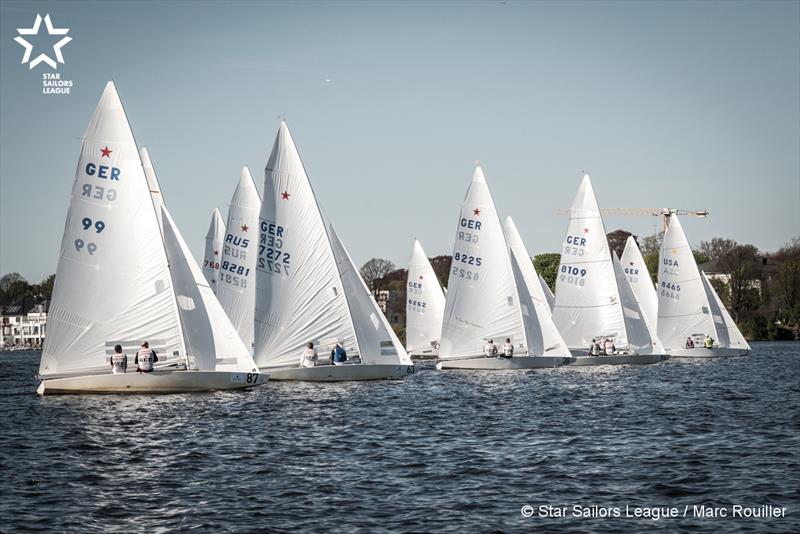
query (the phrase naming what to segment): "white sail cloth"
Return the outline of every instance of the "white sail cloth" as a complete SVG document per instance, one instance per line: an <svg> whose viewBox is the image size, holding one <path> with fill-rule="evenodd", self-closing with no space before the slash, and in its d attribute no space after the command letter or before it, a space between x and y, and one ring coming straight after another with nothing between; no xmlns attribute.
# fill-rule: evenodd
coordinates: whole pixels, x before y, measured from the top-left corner
<svg viewBox="0 0 800 534"><path fill-rule="evenodd" d="M644 260L639 248L633 236L629 236L626 242L620 261L622 265L626 276L643 312L644 316L648 323L654 327L657 325L658 297L655 288Z"/></svg>
<svg viewBox="0 0 800 534"><path fill-rule="evenodd" d="M442 320L445 304L445 297L434 271L419 241L415 239L407 273L406 298L406 348L410 353L428 351L438 348L441 337Z"/></svg>
<svg viewBox="0 0 800 534"><path fill-rule="evenodd" d="M259 238L258 221L261 202L257 189L248 168L244 166L240 174L240 178L230 203L216 291L217 298L247 347L252 349L254 342L254 316L256 287L256 264Z"/></svg>
<svg viewBox="0 0 800 534"><path fill-rule="evenodd" d="M218 208L214 208L210 224L205 239L205 248L202 267L203 274L212 290L216 293L218 285L220 262L223 249L222 249L225 236L225 223Z"/></svg>
<svg viewBox="0 0 800 534"><path fill-rule="evenodd" d="M184 344L166 256L156 215L138 151L114 83L108 82L83 138L63 237L54 290L48 318L48 334L40 365L40 375L78 374L107 369L109 357L115 344L121 344L129 354L145 340L166 360L185 353Z"/></svg>

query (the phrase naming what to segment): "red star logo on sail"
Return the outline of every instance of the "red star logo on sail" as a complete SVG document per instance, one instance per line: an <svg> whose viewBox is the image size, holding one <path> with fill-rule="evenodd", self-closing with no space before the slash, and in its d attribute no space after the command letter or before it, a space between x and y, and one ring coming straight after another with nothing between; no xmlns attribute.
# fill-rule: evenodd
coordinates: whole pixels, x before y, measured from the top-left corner
<svg viewBox="0 0 800 534"><path fill-rule="evenodd" d="M589 228L584 228L583 231L585 233L589 233Z"/></svg>
<svg viewBox="0 0 800 534"><path fill-rule="evenodd" d="M634 266L634 262L632 261L628 264L630 264L630 266Z"/></svg>
<svg viewBox="0 0 800 534"><path fill-rule="evenodd" d="M101 149L101 157L109 157L110 159L110 153L114 151L110 150L107 146L105 148Z"/></svg>
<svg viewBox="0 0 800 534"><path fill-rule="evenodd" d="M248 231L248 227L247 225L243 225L242 224L241 229L243 232L247 232Z"/></svg>
<svg viewBox="0 0 800 534"><path fill-rule="evenodd" d="M219 252L215 250L213 253L215 256L219 255Z"/></svg>
<svg viewBox="0 0 800 534"><path fill-rule="evenodd" d="M423 280L423 276L421 274L419 277L420 280Z"/></svg>
<svg viewBox="0 0 800 534"><path fill-rule="evenodd" d="M288 192L289 191L283 191L285 192L281 193L281 196L283 200L288 200L290 195Z"/></svg>
<svg viewBox="0 0 800 534"><path fill-rule="evenodd" d="M475 208L474 210L473 208L473 214L477 216L481 215L480 214L480 210L479 208Z"/></svg>

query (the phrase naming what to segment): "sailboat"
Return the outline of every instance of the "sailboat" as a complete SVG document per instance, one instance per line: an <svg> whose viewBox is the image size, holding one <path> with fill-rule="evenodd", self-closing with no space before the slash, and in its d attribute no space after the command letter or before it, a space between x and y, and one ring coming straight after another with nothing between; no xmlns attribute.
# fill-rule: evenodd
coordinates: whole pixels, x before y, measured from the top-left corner
<svg viewBox="0 0 800 534"><path fill-rule="evenodd" d="M504 230L508 246L520 263L520 270L526 286L532 299L533 308L536 314L542 333L544 349L544 355L551 356L570 357L571 354L567 345L553 321L550 307L540 281L541 280L533 264L530 260L530 256L510 215L506 220Z"/></svg>
<svg viewBox="0 0 800 534"><path fill-rule="evenodd" d="M282 120L265 171L265 183L259 223L260 235L256 270L257 284L255 311L255 361L276 380L339 381L400 378L414 372L414 365L361 278L359 272L336 234L321 212L303 164L286 123ZM346 350L349 362L343 365L318 365L314 367L300 367L300 358L309 341L319 351L320 363L329 361L327 354L338 343Z"/></svg>
<svg viewBox="0 0 800 534"><path fill-rule="evenodd" d="M225 223L218 208L214 208L208 231L205 240L205 251L203 259L202 271L208 283L216 295L218 285L220 264L223 243L225 236Z"/></svg>
<svg viewBox="0 0 800 534"><path fill-rule="evenodd" d="M700 358L748 355L751 349L704 273L698 270L691 248L677 216L673 214L665 233L659 259L658 290L658 333L671 357ZM707 334L716 341L710 350L702 345ZM694 342L695 348L685 348L689 337Z"/></svg>
<svg viewBox="0 0 800 534"><path fill-rule="evenodd" d="M625 274L640 305L643 314L649 325L655 327L657 323L658 297L650 275L640 250L633 236L628 236L620 261L623 267Z"/></svg>
<svg viewBox="0 0 800 534"><path fill-rule="evenodd" d="M114 83L108 82L84 136L69 207L48 321L48 337L40 363L39 375L42 381L37 390L40 395L88 393L165 393L247 388L265 383L269 375L262 374L237 338L227 339L224 326L215 325L221 319L210 304L217 303L163 204L157 183L150 185ZM160 357L155 372L112 374L109 361L115 345L120 344L130 360L142 341L147 341ZM203 280L203 288L194 279Z"/></svg>
<svg viewBox="0 0 800 534"><path fill-rule="evenodd" d="M261 200L249 170L246 166L241 169L240 178L230 203L219 273L216 295L220 303L238 332L246 347L252 351L254 340L254 313L256 289L256 258L258 246L258 222Z"/></svg>
<svg viewBox="0 0 800 534"><path fill-rule="evenodd" d="M555 296L548 284L541 274L538 274L538 277L543 294L545 297L549 307L551 314L555 303Z"/></svg>
<svg viewBox="0 0 800 534"><path fill-rule="evenodd" d="M617 262L609 248L603 223L590 178L587 173L583 178L571 208L569 225L562 248L560 265L557 278L553 316L555 323L573 353L578 357L572 365L639 364L655 363L664 359L651 335L635 297L622 300L627 282L623 271L621 278ZM593 339L611 339L617 351L613 355L592 356L587 354Z"/></svg>
<svg viewBox="0 0 800 534"><path fill-rule="evenodd" d="M442 324L442 317L445 305L445 297L436 275L419 241L415 239L411 257L408 268L406 291L406 349L412 358L434 358L438 355Z"/></svg>
<svg viewBox="0 0 800 534"><path fill-rule="evenodd" d="M542 329L520 266L523 260L530 264L530 258L520 258L507 246L500 221L482 169L477 165L459 214L442 329L438 369L481 369L490 370L547 368L566 364L572 359L567 356L544 356L546 349ZM514 354L512 358L484 357L484 345L490 339L501 347L507 338L514 347Z"/></svg>

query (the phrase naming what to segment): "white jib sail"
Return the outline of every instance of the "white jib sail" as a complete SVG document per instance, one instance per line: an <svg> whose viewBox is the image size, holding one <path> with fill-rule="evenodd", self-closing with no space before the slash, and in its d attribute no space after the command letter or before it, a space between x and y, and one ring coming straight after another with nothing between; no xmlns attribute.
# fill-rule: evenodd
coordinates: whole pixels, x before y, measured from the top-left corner
<svg viewBox="0 0 800 534"><path fill-rule="evenodd" d="M639 304L621 263L614 252L613 258L615 273L619 289L620 298L628 340L628 349L639 354L664 354L664 348L658 339L655 327L649 323Z"/></svg>
<svg viewBox="0 0 800 534"><path fill-rule="evenodd" d="M538 274L538 278L544 295L547 301L551 314L555 303L555 296L546 281L541 274Z"/></svg>
<svg viewBox="0 0 800 534"><path fill-rule="evenodd" d="M555 303L553 317L556 325L571 349L587 349L593 338L611 338L619 349L627 348L628 340L614 267L607 240L604 226L589 176L585 174L571 208L569 225L562 247L560 264L556 282Z"/></svg>
<svg viewBox="0 0 800 534"><path fill-rule="evenodd" d="M187 349L189 366L196 369L254 372L257 368L247 348L221 306L194 259L186 243L165 206L161 206L165 244Z"/></svg>
<svg viewBox="0 0 800 534"><path fill-rule="evenodd" d="M434 271L419 241L415 239L407 273L406 300L406 349L412 353L416 352L429 351L438 347L441 338L442 320L445 304L445 297Z"/></svg>
<svg viewBox="0 0 800 534"><path fill-rule="evenodd" d="M359 272L331 225L329 227L331 243L355 332L358 351L363 364L396 364L411 365L411 360L361 277Z"/></svg>
<svg viewBox="0 0 800 534"><path fill-rule="evenodd" d="M719 339L720 345L735 348L740 348L749 350L751 348L742 334L711 284L705 273L701 271L701 276L706 294L709 302Z"/></svg>
<svg viewBox="0 0 800 534"><path fill-rule="evenodd" d="M240 178L230 204L216 291L217 298L247 347L251 350L254 344L254 317L256 286L256 264L259 238L258 221L261 202L257 189L248 168L244 166L240 174Z"/></svg>
<svg viewBox="0 0 800 534"><path fill-rule="evenodd" d="M520 235L510 215L505 222L505 235L508 246L517 259L522 276L528 292L531 296L533 308L541 333L544 352L539 354L549 356L570 356L569 349L552 319L550 307L541 285L540 278L532 262Z"/></svg>
<svg viewBox="0 0 800 534"><path fill-rule="evenodd" d="M718 339L705 290L690 246L677 215L672 215L662 243L659 260L658 287L658 318L657 322L658 336L666 349L684 348L688 337L698 338L709 334Z"/></svg>
<svg viewBox="0 0 800 534"><path fill-rule="evenodd" d="M286 123L282 121L265 172L265 182L259 223L260 237L258 252L255 318L255 359L260 367L295 367L307 342L313 342L322 354L328 351L338 342L347 350L356 350L356 338L336 263L326 229L311 185Z"/></svg>
<svg viewBox="0 0 800 534"><path fill-rule="evenodd" d="M510 338L515 347L527 346L517 289L501 224L485 178L480 166L477 166L459 214L442 329L439 359L453 359L475 357L483 354L484 341L490 338L496 342Z"/></svg>
<svg viewBox="0 0 800 534"><path fill-rule="evenodd" d="M215 294L217 290L220 265L223 243L225 236L225 224L218 208L214 208L211 221L209 227L205 240L205 250L202 267L203 273L207 281Z"/></svg>
<svg viewBox="0 0 800 534"><path fill-rule="evenodd" d="M129 356L146 340L159 353L161 362L171 360L173 353L185 354L184 344L162 237L135 141L113 82L108 82L83 138L63 237L54 290L48 318L48 333L40 366L41 376L107 371L114 345L120 344Z"/></svg>
<svg viewBox="0 0 800 534"><path fill-rule="evenodd" d="M649 324L654 327L657 325L658 297L655 288L644 260L639 248L633 236L629 236L627 240L620 260L627 278L645 317Z"/></svg>

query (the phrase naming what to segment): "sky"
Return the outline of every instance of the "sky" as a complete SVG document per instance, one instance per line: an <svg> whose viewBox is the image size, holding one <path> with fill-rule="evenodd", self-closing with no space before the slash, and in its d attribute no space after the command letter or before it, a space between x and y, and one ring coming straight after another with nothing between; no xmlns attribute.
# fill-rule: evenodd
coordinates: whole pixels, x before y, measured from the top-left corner
<svg viewBox="0 0 800 534"><path fill-rule="evenodd" d="M0 14L0 274L15 271L34 283L55 271L82 136L106 81L115 80L139 145L148 146L167 204L196 258L201 258L213 207L226 211L243 165L249 166L259 188L281 116L286 118L320 202L357 265L378 256L405 267L416 236L430 256L451 253L460 207L477 159L482 164L500 216L512 215L531 254L558 251L568 222L556 209L570 206L584 170L591 174L600 207L663 207L710 210L709 218L683 217L682 223L693 246L718 235L772 251L800 234L800 2L286 2L3 2ZM64 62L55 70L43 63L31 69L22 63L24 48L14 41L18 28L31 28L37 14L50 14L54 28L68 28L71 41L62 47ZM644 215L605 217L607 231L620 229L651 236L661 221ZM49 71L74 82L70 95L42 95L42 74ZM33 43L49 53L57 37L44 34Z"/></svg>

